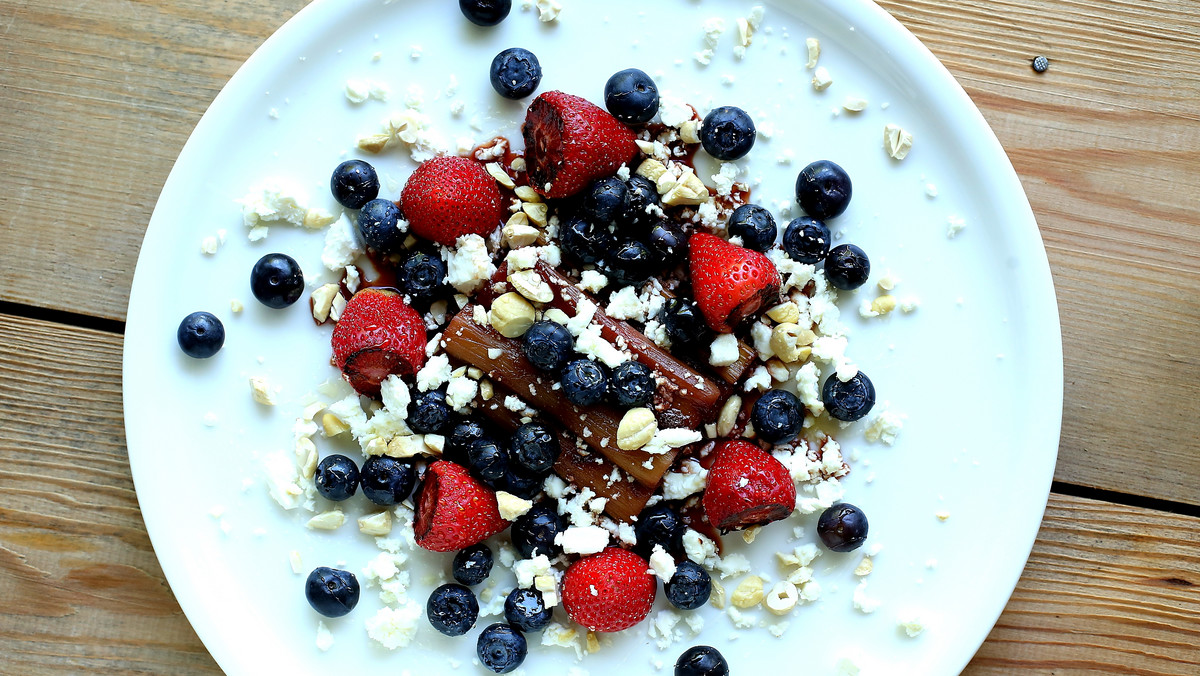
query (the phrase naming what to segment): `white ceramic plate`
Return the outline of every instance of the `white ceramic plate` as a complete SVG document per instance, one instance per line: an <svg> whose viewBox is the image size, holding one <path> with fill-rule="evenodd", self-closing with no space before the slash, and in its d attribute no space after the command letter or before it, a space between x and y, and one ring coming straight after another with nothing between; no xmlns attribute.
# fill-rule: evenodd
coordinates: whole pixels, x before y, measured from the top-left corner
<svg viewBox="0 0 1200 676"><path fill-rule="evenodd" d="M608 74L632 65L661 75L661 89L701 106L739 104L775 133L761 136L747 163L756 201L772 206L789 197L797 170L812 159L830 158L845 166L855 181L854 202L834 229L869 252L877 275L890 268L901 280L895 294L920 297L918 311L881 320L859 320L856 294L844 294L843 314L852 330L850 354L874 380L881 397L909 419L895 447L868 445L857 427L840 437L855 462L846 494L870 516L872 543L883 544L866 591L882 605L869 616L851 606L860 555L826 555L817 560L822 599L791 614L781 640L762 628L736 632L727 616L706 607L703 633L660 652L647 638L645 624L625 633L579 666L593 673L650 673L694 642L716 645L739 675L762 669L831 673L840 658L851 658L867 674L954 674L965 665L992 627L1020 575L1043 513L1056 456L1062 397L1061 345L1054 293L1037 227L1014 171L984 120L949 74L917 40L877 6L863 0L767 1L763 28L743 61L733 59L734 21L751 8L751 2L672 0L652 3L567 1L558 24L546 25L518 5L503 25L488 31L469 26L450 2L318 0L286 24L249 59L202 118L166 184L145 237L129 305L124 364L125 413L130 460L148 530L175 594L206 647L229 674L330 673L384 667L395 673L473 672L474 638L446 639L424 625L416 646L392 654L367 640L362 623L380 604L371 591L352 615L329 623L338 643L326 654L313 647L317 621L288 562L288 551L300 551L306 568L343 562L356 572L377 550L350 522L334 535L306 530L300 514L283 512L267 497L260 456L289 446L299 398L336 373L328 366L328 328L314 328L304 302L280 313L257 305L247 289L250 265L265 252L289 251L316 282L322 237L277 225L264 243L248 244L235 200L266 177L286 176L326 200L329 174L362 133L371 133L412 84L424 88L425 109L449 138L468 135L481 142L496 132L516 139L524 105L500 100L487 83L487 65L498 50L519 44L536 52L545 68L542 91L559 88L599 100ZM218 357L201 363L182 356L173 336L180 317L196 309L211 310L225 321L229 339ZM789 548L793 525L812 533L816 517L767 527L753 546L726 539L773 579L780 579L773 552ZM341 93L348 77L388 82L395 102L350 105ZM576 660L570 650L536 647L524 667L527 674L563 674ZM730 27L707 69L693 62L707 17L723 17ZM834 84L821 94L810 87L803 40L816 35ZM915 135L914 149L902 163L887 158L880 144L886 123L897 123ZM449 557L428 555L414 559L414 597L422 600ZM252 403L246 378L261 375L280 388L280 406L270 410ZM401 182L414 165L400 152L371 160L393 181ZM913 640L897 629L897 617L916 613L928 629ZM226 228L229 240L214 257L200 255L200 240ZM871 102L862 114L831 113L850 94ZM451 75L467 111L458 119L448 114ZM953 240L945 235L950 215L963 217L967 228ZM240 316L230 313L231 298L246 303ZM757 611L760 625L778 621Z"/></svg>

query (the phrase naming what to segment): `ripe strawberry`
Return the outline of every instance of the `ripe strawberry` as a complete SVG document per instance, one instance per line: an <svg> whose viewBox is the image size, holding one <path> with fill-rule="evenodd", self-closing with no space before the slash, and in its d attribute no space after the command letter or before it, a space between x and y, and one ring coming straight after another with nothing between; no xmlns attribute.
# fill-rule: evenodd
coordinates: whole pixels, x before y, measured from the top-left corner
<svg viewBox="0 0 1200 676"><path fill-rule="evenodd" d="M402 191L400 203L413 233L418 236L451 247L462 235L475 234L486 237L501 225L506 215L502 197L496 182L479 163L463 157L438 157L422 163L409 178Z"/></svg>
<svg viewBox="0 0 1200 676"><path fill-rule="evenodd" d="M562 599L565 610L571 619L592 631L609 632L621 631L638 623L648 615L656 595L657 583L647 561L630 551L611 546L597 554L579 560L566 571L562 583Z"/></svg>
<svg viewBox="0 0 1200 676"><path fill-rule="evenodd" d="M773 304L779 297L780 277L773 263L762 253L732 244L720 238L704 233L695 233L689 240L690 259L689 266L695 298L709 326L717 332L730 333L746 317L754 313L766 304Z"/></svg>
<svg viewBox="0 0 1200 676"><path fill-rule="evenodd" d="M764 524L784 518L796 507L796 489L788 469L778 460L754 444L743 440L732 440L721 443L715 450L714 461L709 471L708 482L702 501L709 523L723 531Z"/></svg>
<svg viewBox="0 0 1200 676"><path fill-rule="evenodd" d="M354 388L361 394L373 396L379 394L381 382L390 375L408 376L418 371L425 362L426 329L421 317L393 290L368 288L358 292L349 300L333 332L331 340L335 364Z"/></svg>
<svg viewBox="0 0 1200 676"><path fill-rule="evenodd" d="M630 161L638 152L633 132L604 110L583 98L558 91L552 91L539 95L528 109L523 131L527 166L531 185L538 193L550 198L567 197L580 191L593 180L612 175L621 165Z"/></svg>
<svg viewBox="0 0 1200 676"><path fill-rule="evenodd" d="M449 461L436 461L428 466L420 492L414 529L417 544L430 551L441 552L455 551L476 544L508 527L510 523L500 517L495 493L474 479L463 466Z"/></svg>

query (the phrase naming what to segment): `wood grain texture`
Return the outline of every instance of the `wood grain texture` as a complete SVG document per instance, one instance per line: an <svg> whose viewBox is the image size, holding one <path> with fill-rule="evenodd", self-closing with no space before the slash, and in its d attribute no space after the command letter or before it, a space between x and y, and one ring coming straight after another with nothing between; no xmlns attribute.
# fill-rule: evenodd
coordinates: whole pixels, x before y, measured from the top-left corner
<svg viewBox="0 0 1200 676"><path fill-rule="evenodd" d="M121 338L114 335L0 315L0 405L5 421L0 427L0 656L0 674L99 673L197 673L215 667L168 589L145 531L128 466L121 406Z"/></svg>
<svg viewBox="0 0 1200 676"><path fill-rule="evenodd" d="M970 676L1020 674L1048 674L1099 673L1147 676L1194 676L1200 668L1200 554L1195 544L1200 519L1066 496L1053 495L1031 558L1003 615L965 673Z"/></svg>
<svg viewBox="0 0 1200 676"><path fill-rule="evenodd" d="M1066 401L1058 480L1200 505L1200 419L1178 404L1200 398L1200 347L1191 337L1200 322L1200 165L1200 5L1190 2L1135 3L1128 0L981 0L948 3L937 0L886 0L881 4L929 45L961 82L990 121L1022 177L1047 243L1062 314L1066 365ZM121 320L142 234L168 170L199 116L235 69L280 23L305 4L303 0L249 0L233 3L42 0L0 0L0 120L0 172L7 180L5 200L0 200L0 299ZM77 213L45 208L49 196L65 192L88 206ZM1037 53L1051 58L1050 72L1036 76L1027 63ZM47 277L59 286L47 294Z"/></svg>
<svg viewBox="0 0 1200 676"><path fill-rule="evenodd" d="M8 419L22 424L0 426L0 655L0 673L218 673L170 594L154 556L139 513L124 449L120 385L120 337L0 314L0 403ZM1030 562L1009 607L972 664L969 674L1064 674L1092 670L1116 674L1193 674L1200 657L1200 549L1200 519L1054 494Z"/></svg>

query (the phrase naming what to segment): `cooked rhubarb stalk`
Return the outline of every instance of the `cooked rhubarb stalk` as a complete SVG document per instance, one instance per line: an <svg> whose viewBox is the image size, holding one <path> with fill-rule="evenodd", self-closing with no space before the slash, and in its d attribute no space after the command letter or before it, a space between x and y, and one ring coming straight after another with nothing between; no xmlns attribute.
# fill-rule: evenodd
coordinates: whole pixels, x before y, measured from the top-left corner
<svg viewBox="0 0 1200 676"><path fill-rule="evenodd" d="M556 380L535 368L524 356L519 341L503 337L489 326L481 326L472 319L475 306L469 304L454 317L443 333L444 348L449 357L483 369L492 382L512 391L533 407L558 420L561 425L584 440L586 444L646 486L657 487L674 460L677 451L671 450L661 454L651 454L641 451L622 451L617 448L617 433L623 413L604 405L583 408L572 405L554 388Z"/></svg>
<svg viewBox="0 0 1200 676"><path fill-rule="evenodd" d="M554 467L554 471L565 480L578 487L588 487L598 496L607 500L604 511L613 518L620 521L626 521L640 513L653 493L654 489L634 481L628 481L625 474L607 458L593 453L586 455L576 446L569 434L561 430L557 430L561 451L559 459ZM500 397L494 397L490 402L477 401L478 410L500 428L509 431L515 430L521 423L520 415L498 404Z"/></svg>
<svg viewBox="0 0 1200 676"><path fill-rule="evenodd" d="M660 383L655 402L660 428L681 428L697 429L714 420L720 403L720 392L718 386L672 356L625 322L617 320L598 310L592 320L600 325L602 337L633 354L640 361L651 367L665 382ZM557 270L540 261L536 269L555 291L553 300L548 305L559 309L573 317L581 301L585 299L595 302Z"/></svg>

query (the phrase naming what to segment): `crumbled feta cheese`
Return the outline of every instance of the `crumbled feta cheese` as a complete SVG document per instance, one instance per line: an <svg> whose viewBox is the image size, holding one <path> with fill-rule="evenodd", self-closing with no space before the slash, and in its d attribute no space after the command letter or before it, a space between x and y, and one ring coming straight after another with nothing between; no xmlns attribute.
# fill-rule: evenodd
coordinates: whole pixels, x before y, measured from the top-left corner
<svg viewBox="0 0 1200 676"><path fill-rule="evenodd" d="M881 601L871 598L866 595L867 580L863 579L857 586L853 593L853 604L854 608L865 614L873 613L881 605Z"/></svg>
<svg viewBox="0 0 1200 676"><path fill-rule="evenodd" d="M338 215L321 208L310 206L309 197L305 191L285 180L276 178L270 180L253 190L238 202L242 207L243 222L248 229L248 237L254 242L267 236L267 223L286 222L295 226L313 229L325 227L337 220Z"/></svg>
<svg viewBox="0 0 1200 676"><path fill-rule="evenodd" d="M739 343L737 337L733 334L722 334L713 340L710 346L710 354L709 363L714 366L718 367L731 365L739 359L740 355Z"/></svg>
<svg viewBox="0 0 1200 676"><path fill-rule="evenodd" d="M663 485L663 498L667 500L681 500L701 491L706 487L708 471L702 467L694 459L689 459L682 464L680 469L687 472L669 472L664 476Z"/></svg>
<svg viewBox="0 0 1200 676"><path fill-rule="evenodd" d="M581 275L580 281L576 286L582 290L597 293L607 286L608 282L608 278L603 274L596 270L584 270Z"/></svg>
<svg viewBox="0 0 1200 676"><path fill-rule="evenodd" d="M652 455L660 455L671 449L680 447L700 441L704 438L699 431L685 428L668 428L658 430L653 437L641 450Z"/></svg>
<svg viewBox="0 0 1200 676"><path fill-rule="evenodd" d="M903 414L894 413L889 410L885 401L884 406L874 412L864 433L866 440L872 442L881 442L889 446L894 444L907 416Z"/></svg>
<svg viewBox="0 0 1200 676"><path fill-rule="evenodd" d="M715 542L701 533L689 528L685 532L682 538L685 553L688 559L696 563L711 568L716 564L717 556Z"/></svg>
<svg viewBox="0 0 1200 676"><path fill-rule="evenodd" d="M712 183L720 196L727 196L731 194L734 185L734 181L740 173L740 169L736 164L729 162L722 162L718 173L711 176Z"/></svg>
<svg viewBox="0 0 1200 676"><path fill-rule="evenodd" d="M414 602L410 602L398 608L383 607L376 614L365 622L366 629L369 637L389 650L406 647L411 644L417 633L421 614L421 605Z"/></svg>
<svg viewBox="0 0 1200 676"><path fill-rule="evenodd" d="M352 265L356 258L363 253L363 248L359 242L357 229L344 213L327 231L325 237L324 249L322 255L322 263L330 270L337 271Z"/></svg>
<svg viewBox="0 0 1200 676"><path fill-rule="evenodd" d="M947 237L952 239L956 237L966 226L965 220L961 216L955 215L948 216L948 225L946 233Z"/></svg>
<svg viewBox="0 0 1200 676"><path fill-rule="evenodd" d="M660 118L663 124L669 127L675 128L679 128L686 122L693 119L695 113L690 105L682 99L665 94L660 97L659 114Z"/></svg>
<svg viewBox="0 0 1200 676"><path fill-rule="evenodd" d="M524 559L517 562L511 567L517 578L517 586L521 588L533 588L535 577L544 576L556 577L556 572L549 559L546 555L539 555L529 559Z"/></svg>
<svg viewBox="0 0 1200 676"><path fill-rule="evenodd" d="M744 391L749 392L757 388L764 391L769 389L772 383L772 378L765 366L758 366L747 379L744 384Z"/></svg>
<svg viewBox="0 0 1200 676"><path fill-rule="evenodd" d="M478 393L478 382L466 376L451 378L446 389L446 403L457 412L464 412Z"/></svg>
<svg viewBox="0 0 1200 676"><path fill-rule="evenodd" d="M676 571L676 565L673 557L664 550L662 546L656 544L650 557L649 561L651 568L656 576L665 583L670 582Z"/></svg>
<svg viewBox="0 0 1200 676"><path fill-rule="evenodd" d="M485 240L477 234L470 234L459 237L454 248L442 247L442 258L447 262L447 282L460 292L470 294L495 273L496 269L488 252Z"/></svg>
<svg viewBox="0 0 1200 676"><path fill-rule="evenodd" d="M335 639L323 621L318 621L317 632L315 642L317 648L323 652L327 651L333 646Z"/></svg>
<svg viewBox="0 0 1200 676"><path fill-rule="evenodd" d="M563 548L564 553L585 555L599 553L609 544L609 532L602 527L589 525L582 527L570 527L555 537L555 542Z"/></svg>
<svg viewBox="0 0 1200 676"><path fill-rule="evenodd" d="M417 389L421 392L435 390L450 380L452 370L450 366L449 359L446 355L435 355L427 360L425 364L418 372L416 376Z"/></svg>

